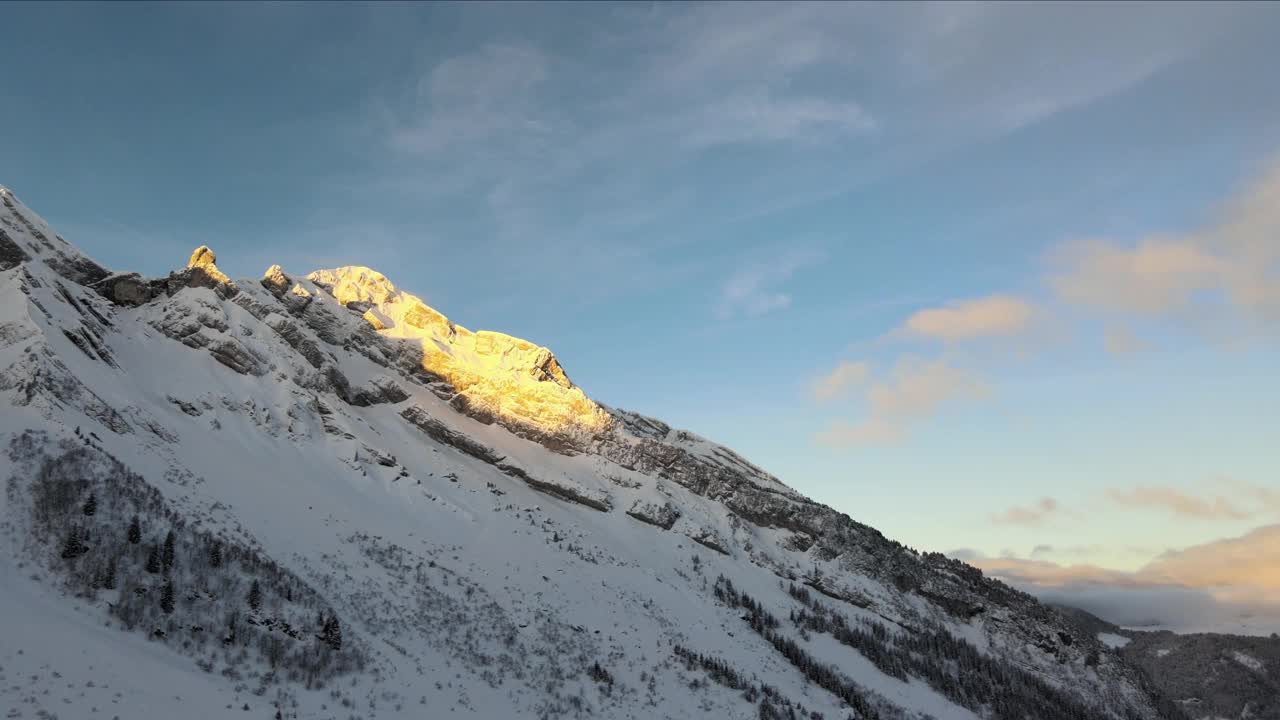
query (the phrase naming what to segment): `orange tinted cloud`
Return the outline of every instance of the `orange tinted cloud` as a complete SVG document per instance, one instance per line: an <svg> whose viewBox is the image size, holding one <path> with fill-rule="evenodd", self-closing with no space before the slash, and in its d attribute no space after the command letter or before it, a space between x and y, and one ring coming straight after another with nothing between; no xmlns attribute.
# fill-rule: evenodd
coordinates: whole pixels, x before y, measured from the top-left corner
<svg viewBox="0 0 1280 720"><path fill-rule="evenodd" d="M995 523L1034 526L1042 524L1059 511L1059 506L1057 501L1049 497L1044 497L1032 506L1015 506L991 517Z"/></svg>
<svg viewBox="0 0 1280 720"><path fill-rule="evenodd" d="M1005 295L992 295L984 298L952 302L943 307L920 310L909 317L898 332L924 338L948 341L958 341L984 337L1016 335L1027 327L1033 315L1033 308L1028 302L1016 297Z"/></svg>
<svg viewBox="0 0 1280 720"><path fill-rule="evenodd" d="M1202 519L1230 519L1239 520L1251 518L1255 513L1239 506L1237 502L1222 496L1203 498L1191 495L1175 488L1160 486L1138 486L1128 490L1112 489L1108 491L1108 496L1116 503L1124 507L1134 509L1160 509L1182 517Z"/></svg>

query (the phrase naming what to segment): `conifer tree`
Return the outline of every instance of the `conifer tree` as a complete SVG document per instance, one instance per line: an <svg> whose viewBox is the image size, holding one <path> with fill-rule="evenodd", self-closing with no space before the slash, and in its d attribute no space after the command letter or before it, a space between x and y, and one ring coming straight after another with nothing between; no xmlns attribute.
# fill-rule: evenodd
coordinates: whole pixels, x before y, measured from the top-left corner
<svg viewBox="0 0 1280 720"><path fill-rule="evenodd" d="M336 616L330 616L323 621L321 634L320 637L321 641L335 651L341 650L342 644L342 633L339 621Z"/></svg>
<svg viewBox="0 0 1280 720"><path fill-rule="evenodd" d="M81 531L78 527L73 525L70 529L62 547L61 556L64 559L72 559L77 557L87 551L82 539Z"/></svg>
<svg viewBox="0 0 1280 720"><path fill-rule="evenodd" d="M159 549L156 545L151 545L149 551L145 566L145 569L148 573L157 574L161 571L161 561Z"/></svg>
<svg viewBox="0 0 1280 720"><path fill-rule="evenodd" d="M255 579L252 583L247 599L249 605L252 610L257 611L261 605L262 596L259 582Z"/></svg>
<svg viewBox="0 0 1280 720"><path fill-rule="evenodd" d="M163 569L167 573L171 570L174 564L175 556L175 536L171 529L167 534L164 543L161 561Z"/></svg>
<svg viewBox="0 0 1280 720"><path fill-rule="evenodd" d="M129 526L127 536L129 543L134 544L139 544L141 541L141 531L140 522L138 516L134 515Z"/></svg>
<svg viewBox="0 0 1280 720"><path fill-rule="evenodd" d="M222 566L223 562L221 543L215 540L211 546L209 556L209 563L211 567L218 568Z"/></svg>
<svg viewBox="0 0 1280 720"><path fill-rule="evenodd" d="M111 590L116 588L116 583L117 565L116 560L113 558L109 560L105 570L101 586L105 589Z"/></svg>
<svg viewBox="0 0 1280 720"><path fill-rule="evenodd" d="M160 608L167 614L172 614L174 610L174 590L172 582L167 580L161 591Z"/></svg>
<svg viewBox="0 0 1280 720"><path fill-rule="evenodd" d="M92 516L96 513L97 503L95 493L91 492L84 504L82 510L83 515L88 516Z"/></svg>

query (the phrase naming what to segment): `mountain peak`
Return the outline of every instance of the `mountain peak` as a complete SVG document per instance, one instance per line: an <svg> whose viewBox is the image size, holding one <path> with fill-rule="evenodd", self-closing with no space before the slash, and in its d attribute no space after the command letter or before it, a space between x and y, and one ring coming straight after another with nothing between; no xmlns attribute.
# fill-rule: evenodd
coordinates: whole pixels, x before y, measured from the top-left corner
<svg viewBox="0 0 1280 720"><path fill-rule="evenodd" d="M193 251L186 266L188 270L198 269L202 271L213 280L223 284L230 284L231 280L216 267L216 255L212 249L205 245L201 245Z"/></svg>
<svg viewBox="0 0 1280 720"><path fill-rule="evenodd" d="M216 255L207 245L201 245L193 251L187 264L187 268L196 267L205 267L214 266L216 261Z"/></svg>
<svg viewBox="0 0 1280 720"><path fill-rule="evenodd" d="M322 716L338 695L314 690L321 682L343 688L341 702L378 701L379 718L420 718L422 701L484 717L784 717L781 706L807 717L983 718L996 706L1008 717L1170 720L1140 673L1086 629L958 561L913 551L792 490L728 448L643 415L603 407L570 382L550 349L505 334L463 329L371 268L351 266L292 279L279 265L238 288L217 269L215 252L204 246L164 279L109 272L88 260L15 199L5 194L0 205L0 479L8 478L0 513L0 617L20 617L18 640L0 646L0 662L41 678L72 672L76 687L156 688L157 697L172 698L167 677L181 681L182 701L211 717L241 716L254 699L226 680L254 677L279 703L253 716L298 703L294 717ZM169 559L162 574L147 567L163 536ZM144 653L121 636L135 630L150 638ZM98 658L119 658L123 676L106 674ZM137 716L150 700L134 691L127 700ZM21 694L0 682L0 706ZM166 683L153 682L149 669L164 668ZM125 533L136 517L138 543Z"/></svg>
<svg viewBox="0 0 1280 720"><path fill-rule="evenodd" d="M337 301L345 305L352 303L367 303L376 304L392 302L398 297L400 291L381 273L365 266L344 266L338 268L314 271L306 277L318 285L326 288Z"/></svg>
<svg viewBox="0 0 1280 720"><path fill-rule="evenodd" d="M530 435L563 439L576 436L594 436L611 425L611 415L571 382L550 349L498 332L483 331L475 332L456 324L416 296L400 290L380 272L358 265L311 272L306 278L332 296L339 303L356 312L381 335L414 347L422 369L447 381L457 391L451 402L470 415L503 424ZM263 284L280 285L280 280L273 277L273 269L269 269Z"/></svg>

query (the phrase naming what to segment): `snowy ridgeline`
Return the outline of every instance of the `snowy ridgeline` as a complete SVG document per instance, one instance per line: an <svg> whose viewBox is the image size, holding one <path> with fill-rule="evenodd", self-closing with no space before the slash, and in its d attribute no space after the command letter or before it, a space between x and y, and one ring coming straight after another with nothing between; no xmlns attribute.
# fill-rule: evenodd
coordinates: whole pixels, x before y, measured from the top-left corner
<svg viewBox="0 0 1280 720"><path fill-rule="evenodd" d="M1029 597L943 555L918 553L798 493L728 449L650 418L597 404L572 383L549 350L499 333L470 332L363 267L293 278L275 266L261 280L231 282L204 247L184 267L161 279L107 271L79 252L5 191L0 213L0 475L7 483L0 514L0 612L6 619L0 650L0 705L21 717L60 717L503 718L794 718L973 719L1182 717L1121 654Z"/></svg>

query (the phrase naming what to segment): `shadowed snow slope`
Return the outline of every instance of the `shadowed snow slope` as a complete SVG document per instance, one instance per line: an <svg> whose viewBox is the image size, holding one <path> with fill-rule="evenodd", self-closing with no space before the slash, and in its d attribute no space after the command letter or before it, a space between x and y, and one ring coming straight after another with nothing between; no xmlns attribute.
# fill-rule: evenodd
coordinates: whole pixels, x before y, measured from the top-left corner
<svg viewBox="0 0 1280 720"><path fill-rule="evenodd" d="M1035 600L942 555L918 553L789 488L731 450L651 418L601 405L572 383L550 350L506 335L463 329L369 268L347 267L294 277L275 265L260 279L233 281L218 271L208 247L164 279L109 272L69 245L6 190L0 210L0 472L7 483L0 507L0 611L6 619L0 650L0 705L30 715L153 716L161 706L191 717L407 718L442 717L771 718L817 713L826 718L1181 718L1119 654Z"/></svg>

